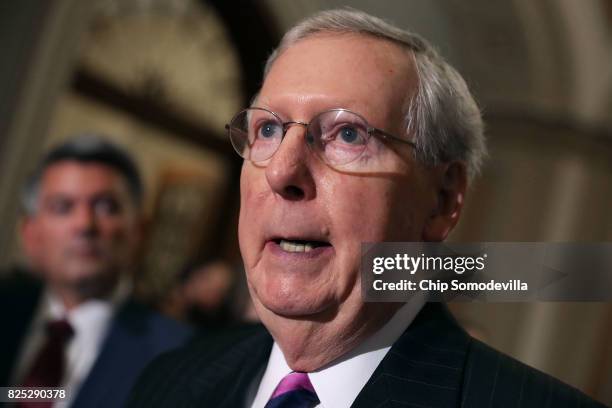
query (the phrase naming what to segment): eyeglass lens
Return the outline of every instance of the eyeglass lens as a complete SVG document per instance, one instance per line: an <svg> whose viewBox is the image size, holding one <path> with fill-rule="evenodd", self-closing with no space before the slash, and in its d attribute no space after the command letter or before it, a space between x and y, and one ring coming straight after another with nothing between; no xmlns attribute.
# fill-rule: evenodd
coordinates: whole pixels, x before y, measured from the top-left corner
<svg viewBox="0 0 612 408"><path fill-rule="evenodd" d="M307 143L324 161L331 165L342 165L356 160L362 153L368 142L368 126L364 119L352 112L343 110L330 110L319 114L313 118L307 127ZM264 109L250 108L239 113L230 124L230 139L237 152L245 159L258 162L271 158L281 144L285 131L282 120L272 113Z"/></svg>

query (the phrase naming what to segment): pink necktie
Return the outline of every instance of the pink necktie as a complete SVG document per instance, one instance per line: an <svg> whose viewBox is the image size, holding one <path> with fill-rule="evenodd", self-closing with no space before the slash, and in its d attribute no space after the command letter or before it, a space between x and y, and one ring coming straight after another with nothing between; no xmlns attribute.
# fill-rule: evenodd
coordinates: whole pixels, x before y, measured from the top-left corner
<svg viewBox="0 0 612 408"><path fill-rule="evenodd" d="M312 408L320 402L312 385L307 373L299 372L292 372L283 378L278 385L272 395L265 408Z"/></svg>

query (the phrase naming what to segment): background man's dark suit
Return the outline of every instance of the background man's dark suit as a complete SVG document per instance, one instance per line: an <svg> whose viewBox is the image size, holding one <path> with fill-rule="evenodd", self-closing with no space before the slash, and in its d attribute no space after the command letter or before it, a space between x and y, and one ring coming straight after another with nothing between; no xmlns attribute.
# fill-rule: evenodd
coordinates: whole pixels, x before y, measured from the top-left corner
<svg viewBox="0 0 612 408"><path fill-rule="evenodd" d="M381 407L597 407L603 406L576 390L551 377L498 352L470 337L456 323L442 304L428 303L410 326L393 346L376 370L352 406L360 408ZM261 325L242 331L199 342L160 357L147 369L137 385L130 400L129 407L243 407L250 381L265 368L272 345L272 338Z"/></svg>
<svg viewBox="0 0 612 408"><path fill-rule="evenodd" d="M123 405L135 381L145 366L159 354L183 344L190 334L190 330L182 325L164 317L132 301L126 301L119 309L112 323L99 355L72 404L73 407L118 407ZM19 350L36 308L42 292L42 284L22 275L0 282L0 313L2 317L3 329L0 338L0 386L9 385L10 377L19 354Z"/></svg>

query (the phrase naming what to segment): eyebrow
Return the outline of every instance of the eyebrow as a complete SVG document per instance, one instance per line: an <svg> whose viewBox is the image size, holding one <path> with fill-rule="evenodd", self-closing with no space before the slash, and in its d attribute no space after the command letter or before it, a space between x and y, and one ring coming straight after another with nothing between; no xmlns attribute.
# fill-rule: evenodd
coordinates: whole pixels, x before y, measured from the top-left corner
<svg viewBox="0 0 612 408"><path fill-rule="evenodd" d="M62 199L79 200L77 199L84 198L80 195L76 196L70 193L60 191L52 192L41 197L43 202L51 200ZM119 197L120 193L111 189L107 190L102 190L86 196L89 199L93 198L93 199L109 197Z"/></svg>
<svg viewBox="0 0 612 408"><path fill-rule="evenodd" d="M310 118L304 118L304 120L310 120L314 116L322 112L335 109L345 109L363 115L360 111L360 109L352 106L353 101L349 100L342 101L338 104L338 100L333 101L317 100L315 105L316 109L312 113ZM286 119L291 120L296 120L285 113L285 104L278 105L278 109L273 106L273 104L267 103L261 100L257 100L258 104L251 104L248 108L262 108L271 111L279 116L284 120ZM305 106L307 104L302 102L299 105Z"/></svg>

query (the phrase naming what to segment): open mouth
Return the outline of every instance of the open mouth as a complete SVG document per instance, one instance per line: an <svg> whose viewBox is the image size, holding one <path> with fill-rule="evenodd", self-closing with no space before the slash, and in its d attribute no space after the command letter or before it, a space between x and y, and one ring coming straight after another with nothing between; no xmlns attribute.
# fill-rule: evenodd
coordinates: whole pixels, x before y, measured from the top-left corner
<svg viewBox="0 0 612 408"><path fill-rule="evenodd" d="M331 246L329 242L309 240L292 240L279 238L273 240L282 250L286 252L297 253L306 253L318 248L322 247Z"/></svg>

